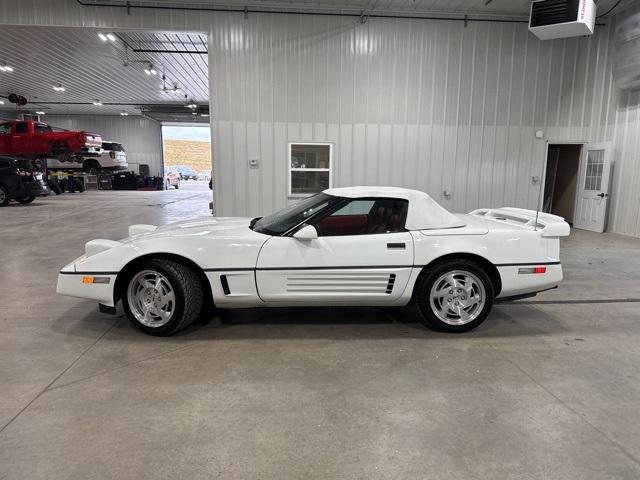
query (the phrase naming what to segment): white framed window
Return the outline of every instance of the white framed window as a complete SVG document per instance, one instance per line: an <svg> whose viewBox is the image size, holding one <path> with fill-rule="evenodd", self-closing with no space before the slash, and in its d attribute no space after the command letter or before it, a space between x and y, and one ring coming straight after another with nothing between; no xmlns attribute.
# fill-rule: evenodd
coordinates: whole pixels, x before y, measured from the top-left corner
<svg viewBox="0 0 640 480"><path fill-rule="evenodd" d="M288 185L289 189L288 194L293 197L302 197L317 193L332 187L333 151L333 144L329 143L315 143L293 142L288 144Z"/></svg>

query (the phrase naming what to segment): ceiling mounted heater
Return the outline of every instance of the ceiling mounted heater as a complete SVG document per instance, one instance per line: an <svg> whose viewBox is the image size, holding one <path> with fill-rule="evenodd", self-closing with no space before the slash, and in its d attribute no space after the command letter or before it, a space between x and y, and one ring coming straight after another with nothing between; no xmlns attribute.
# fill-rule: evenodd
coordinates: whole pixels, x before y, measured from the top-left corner
<svg viewBox="0 0 640 480"><path fill-rule="evenodd" d="M596 12L596 6L593 0L534 0L531 5L531 11L529 25L529 30L541 40L546 40L579 36L592 35L594 31Z"/></svg>

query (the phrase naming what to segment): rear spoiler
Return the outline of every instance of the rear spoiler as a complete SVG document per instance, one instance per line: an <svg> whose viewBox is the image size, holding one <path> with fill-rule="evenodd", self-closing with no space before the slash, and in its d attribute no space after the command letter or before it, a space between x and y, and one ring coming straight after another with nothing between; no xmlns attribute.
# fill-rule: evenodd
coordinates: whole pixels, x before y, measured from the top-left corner
<svg viewBox="0 0 640 480"><path fill-rule="evenodd" d="M510 223L526 227L533 227L534 230L539 230L542 237L557 237L568 236L570 232L570 227L562 217L546 213L526 209L506 207L494 209L478 209L469 213L472 215Z"/></svg>

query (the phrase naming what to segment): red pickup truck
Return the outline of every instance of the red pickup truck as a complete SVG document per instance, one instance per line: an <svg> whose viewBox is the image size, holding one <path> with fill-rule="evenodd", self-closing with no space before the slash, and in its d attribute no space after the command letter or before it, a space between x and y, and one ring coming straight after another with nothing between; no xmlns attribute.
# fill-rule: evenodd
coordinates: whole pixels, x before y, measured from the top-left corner
<svg viewBox="0 0 640 480"><path fill-rule="evenodd" d="M55 131L49 125L35 121L10 121L0 123L0 155L16 156L39 157L44 155L62 157L68 157L81 153L81 149L85 148L91 151L100 149L102 144L101 136L95 133L59 130Z"/></svg>

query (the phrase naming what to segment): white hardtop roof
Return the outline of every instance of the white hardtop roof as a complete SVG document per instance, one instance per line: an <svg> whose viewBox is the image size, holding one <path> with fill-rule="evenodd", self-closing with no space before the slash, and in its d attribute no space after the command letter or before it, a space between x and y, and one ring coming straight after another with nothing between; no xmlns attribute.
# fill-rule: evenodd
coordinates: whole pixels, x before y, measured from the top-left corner
<svg viewBox="0 0 640 480"><path fill-rule="evenodd" d="M324 190L323 193L334 196L350 198L363 198L380 197L404 199L409 202L407 217L405 227L409 230L419 230L452 228L465 226L464 222L438 204L425 192L409 189L395 187L373 186L357 186L351 187L335 188Z"/></svg>

